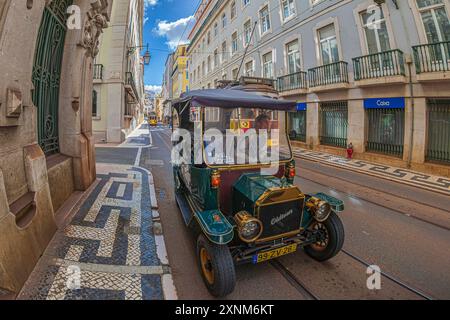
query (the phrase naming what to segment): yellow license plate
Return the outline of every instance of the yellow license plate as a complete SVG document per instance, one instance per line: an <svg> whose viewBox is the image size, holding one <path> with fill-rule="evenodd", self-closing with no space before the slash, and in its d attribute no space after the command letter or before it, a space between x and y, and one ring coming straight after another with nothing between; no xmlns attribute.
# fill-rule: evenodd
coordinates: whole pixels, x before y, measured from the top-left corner
<svg viewBox="0 0 450 320"><path fill-rule="evenodd" d="M272 259L285 255L295 252L297 249L297 244L292 244L287 246L286 246L268 251L262 252L254 255L253 258L253 263L258 263Z"/></svg>

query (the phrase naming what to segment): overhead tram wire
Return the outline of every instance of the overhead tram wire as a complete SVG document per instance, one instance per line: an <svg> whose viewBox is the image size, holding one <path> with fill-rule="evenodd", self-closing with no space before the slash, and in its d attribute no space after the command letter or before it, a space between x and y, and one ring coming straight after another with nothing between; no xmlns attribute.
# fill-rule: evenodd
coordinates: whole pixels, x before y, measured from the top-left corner
<svg viewBox="0 0 450 320"><path fill-rule="evenodd" d="M190 22L187 22L182 34L179 39L176 48L177 46L177 49L180 44L181 40L184 36L184 34L185 34ZM191 15L192 17L193 15L195 20L195 14L200 7L203 1L204 0L199 0L199 1L194 11Z"/></svg>

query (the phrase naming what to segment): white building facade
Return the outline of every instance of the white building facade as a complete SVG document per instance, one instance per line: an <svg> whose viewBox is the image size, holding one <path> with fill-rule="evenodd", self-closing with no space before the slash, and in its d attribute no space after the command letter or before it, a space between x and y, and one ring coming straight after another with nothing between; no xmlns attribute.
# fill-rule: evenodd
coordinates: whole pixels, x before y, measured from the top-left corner
<svg viewBox="0 0 450 320"><path fill-rule="evenodd" d="M195 25L189 37L191 42L188 50L190 87L194 89L213 88L219 79L235 80L242 76L273 78L282 98L298 101L298 111L289 116L291 139L301 147L343 155L348 145L352 144L357 158L449 176L450 150L450 0L406 0L402 1L344 0L210 0L203 3ZM243 60L243 54L248 44L248 52Z"/></svg>
<svg viewBox="0 0 450 320"><path fill-rule="evenodd" d="M110 29L102 35L99 54L95 62L94 71L94 84L92 113L93 121L93 129L96 142L119 143L124 141L129 133L143 120L143 116L145 104L144 84L143 80L144 66L141 55L143 24L144 0L118 0L113 3Z"/></svg>

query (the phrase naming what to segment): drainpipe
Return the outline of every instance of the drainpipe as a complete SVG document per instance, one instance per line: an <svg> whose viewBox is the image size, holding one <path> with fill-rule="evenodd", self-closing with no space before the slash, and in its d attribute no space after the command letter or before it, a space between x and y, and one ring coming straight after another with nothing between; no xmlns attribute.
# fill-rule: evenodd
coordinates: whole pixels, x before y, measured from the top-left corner
<svg viewBox="0 0 450 320"><path fill-rule="evenodd" d="M414 137L413 139L414 131L414 115L415 103L413 83L412 74L412 65L413 63L411 55L406 56L406 62L408 66L409 78L409 84L410 96L409 96L411 103L411 128L410 132L409 151L407 165L408 168L410 168L412 159L413 147Z"/></svg>

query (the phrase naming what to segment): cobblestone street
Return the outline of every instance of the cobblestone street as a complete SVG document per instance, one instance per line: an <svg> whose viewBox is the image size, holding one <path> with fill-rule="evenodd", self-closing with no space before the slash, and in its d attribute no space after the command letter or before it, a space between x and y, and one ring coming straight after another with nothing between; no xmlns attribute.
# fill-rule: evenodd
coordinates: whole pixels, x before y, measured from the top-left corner
<svg viewBox="0 0 450 320"><path fill-rule="evenodd" d="M85 195L64 228L57 233L18 297L22 299L170 299L176 298L169 267L154 193L153 177L149 171L137 166L141 148L148 147L149 139L148 130L137 129L124 144L116 147L97 147L97 182Z"/></svg>

